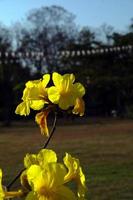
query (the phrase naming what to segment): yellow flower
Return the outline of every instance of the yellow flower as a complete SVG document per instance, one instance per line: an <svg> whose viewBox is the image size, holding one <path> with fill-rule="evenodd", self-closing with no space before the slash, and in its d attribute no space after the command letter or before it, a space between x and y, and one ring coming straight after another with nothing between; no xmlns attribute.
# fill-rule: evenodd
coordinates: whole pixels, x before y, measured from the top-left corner
<svg viewBox="0 0 133 200"><path fill-rule="evenodd" d="M79 98L83 97L84 93L85 95L85 90L84 86L80 83L74 83L75 79L75 76L72 74L67 74L63 75L63 76L55 72L54 72L52 76L53 82L55 86L50 87L48 90L48 97L51 102L55 104L58 104L61 109L66 110L70 107L75 105L76 99Z"/></svg>
<svg viewBox="0 0 133 200"><path fill-rule="evenodd" d="M85 115L84 114L85 108L85 104L83 99L81 98L77 98L76 101L75 105L72 112L74 113L72 114L79 114L81 116Z"/></svg>
<svg viewBox="0 0 133 200"><path fill-rule="evenodd" d="M2 170L0 168L0 200L3 200L5 196L2 185Z"/></svg>
<svg viewBox="0 0 133 200"><path fill-rule="evenodd" d="M26 188L29 193L26 198L26 200L85 200L86 185L85 184L85 177L82 171L82 169L80 165L79 160L66 153L66 155L64 158L64 164L57 163L57 157L56 153L52 150L47 149L43 149L37 154L27 154L24 159L24 164L26 169L23 173L21 177L21 184L22 184L24 188ZM71 181L75 180L76 183L78 188L77 197L65 184Z"/></svg>
<svg viewBox="0 0 133 200"><path fill-rule="evenodd" d="M45 166L42 170L41 167L37 165L33 165L28 169L27 173L27 177L30 185L31 185L32 191L27 195L26 200L76 200L75 194L67 187L63 185L64 183L64 176L66 175L66 171L65 167L61 164L57 163L49 163L45 165Z"/></svg>
<svg viewBox="0 0 133 200"><path fill-rule="evenodd" d="M31 81L28 81L26 84L26 88L24 89L22 98L23 102L18 105L15 111L15 113L21 115L25 115L25 116L30 114L30 108L32 108L34 110L39 110L43 108L45 104L47 104L49 103L47 95L47 89L46 87L50 79L50 75L49 74L45 74L43 77L43 79Z"/></svg>
<svg viewBox="0 0 133 200"><path fill-rule="evenodd" d="M30 190L30 186L28 182L27 175L27 170L33 165L41 166L39 167L42 169L49 163L55 163L57 162L57 158L56 153L52 150L47 149L43 149L37 154L26 154L26 156L24 158L24 165L26 169L22 174L20 178L21 182L21 184L25 189Z"/></svg>
<svg viewBox="0 0 133 200"><path fill-rule="evenodd" d="M78 159L75 158L70 155L71 154L66 153L66 156L64 158L64 163L68 169L68 172L65 177L65 181L67 182L73 180L75 180L78 186L78 190L77 195L78 195L78 199L80 199L84 200L85 198L85 194L87 187L86 189L85 180L85 175L84 175Z"/></svg>

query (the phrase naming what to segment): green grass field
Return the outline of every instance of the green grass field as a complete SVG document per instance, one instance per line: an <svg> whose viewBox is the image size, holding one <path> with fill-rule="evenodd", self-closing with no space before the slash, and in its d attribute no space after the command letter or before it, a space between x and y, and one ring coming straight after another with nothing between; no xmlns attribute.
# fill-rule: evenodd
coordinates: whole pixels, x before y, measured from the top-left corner
<svg viewBox="0 0 133 200"><path fill-rule="evenodd" d="M85 174L86 174L86 178L88 190L87 200L133 200L133 121L127 120L102 120L92 123L86 120L86 124L77 125L73 125L57 126L54 136L49 145L48 148L52 148L54 150L58 153L60 160L64 156L65 152L68 152L75 156L79 158ZM16 175L23 166L23 157L27 152L32 153L37 153L45 141L40 134L38 127L28 122L21 124L15 124L9 128L0 127L0 165L4 172L4 184L8 184L12 177Z"/></svg>

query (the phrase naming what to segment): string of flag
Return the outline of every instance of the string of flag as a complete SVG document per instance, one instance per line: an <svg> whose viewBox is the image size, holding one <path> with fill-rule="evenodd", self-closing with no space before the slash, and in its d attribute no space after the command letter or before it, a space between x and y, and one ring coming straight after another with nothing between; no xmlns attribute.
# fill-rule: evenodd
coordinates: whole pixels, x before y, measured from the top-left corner
<svg viewBox="0 0 133 200"><path fill-rule="evenodd" d="M59 52L60 57L61 56L68 57L83 56L99 55L104 54L116 52L116 53L119 52L132 52L133 48L133 45L129 45L125 46L118 46L110 47L100 48L96 48L84 50L85 49L81 50L63 50Z"/></svg>
<svg viewBox="0 0 133 200"><path fill-rule="evenodd" d="M133 45L127 45L123 46L114 46L99 48L86 49L74 50L70 50L66 49L55 52L57 53L52 53L52 52L46 55L45 52L41 51L27 51L23 52L17 51L5 51L7 52L0 51L0 65L1 63L5 63L5 64L10 62L11 63L18 62L21 60L28 59L32 59L37 61L42 60L46 60L46 57L49 56L53 57L56 59L60 59L66 57L66 58L71 57L82 57L95 55L99 55L111 53L131 52L133 51Z"/></svg>

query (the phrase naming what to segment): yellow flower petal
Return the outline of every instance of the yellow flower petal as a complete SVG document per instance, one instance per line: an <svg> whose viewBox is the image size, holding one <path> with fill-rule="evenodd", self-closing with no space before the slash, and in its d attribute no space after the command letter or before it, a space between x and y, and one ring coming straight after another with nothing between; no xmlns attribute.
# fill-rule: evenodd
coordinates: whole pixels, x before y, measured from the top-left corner
<svg viewBox="0 0 133 200"><path fill-rule="evenodd" d="M24 85L26 85L26 89L27 87L28 89L36 86L41 82L41 79L37 80L29 81Z"/></svg>
<svg viewBox="0 0 133 200"><path fill-rule="evenodd" d="M61 96L60 99L59 103L59 107L63 110L67 110L69 107L73 105L72 103L74 102L70 102L73 100L67 97L65 98Z"/></svg>
<svg viewBox="0 0 133 200"><path fill-rule="evenodd" d="M60 95L56 87L54 86L53 86L49 88L48 91L48 97L51 102L55 104L58 104L60 97Z"/></svg>
<svg viewBox="0 0 133 200"><path fill-rule="evenodd" d="M40 110L44 107L45 103L45 101L43 100L32 100L30 106L33 110Z"/></svg>
<svg viewBox="0 0 133 200"><path fill-rule="evenodd" d="M83 99L81 98L77 98L76 101L75 105L72 111L74 115L75 114L80 114L78 115L83 116L85 111L85 104Z"/></svg>
<svg viewBox="0 0 133 200"><path fill-rule="evenodd" d="M25 116L30 114L30 103L31 102L25 101L21 103L17 106L17 107L15 111L16 114L18 114L22 116L23 114Z"/></svg>
<svg viewBox="0 0 133 200"><path fill-rule="evenodd" d="M58 88L60 87L60 84L62 80L62 76L59 74L60 73L54 72L52 76L53 81L54 85Z"/></svg>
<svg viewBox="0 0 133 200"><path fill-rule="evenodd" d="M57 158L56 154L53 150L43 149L38 153L37 157L39 164L42 168L48 163L53 162L57 162Z"/></svg>
<svg viewBox="0 0 133 200"><path fill-rule="evenodd" d="M84 199L85 197L85 193L87 189L86 185L85 184L85 175L84 175L78 159L75 158L70 155L71 154L66 153L66 155L63 160L64 160L64 163L68 169L68 172L64 179L67 182L71 180L75 180L78 185L77 188L78 186L78 190L77 192L79 199Z"/></svg>
<svg viewBox="0 0 133 200"><path fill-rule="evenodd" d="M28 179L30 184L33 185L34 191L35 191L45 196L46 195L48 195L44 192L47 191L47 193L52 193L50 192L58 190L58 187L62 186L63 183L64 185L64 177L66 174L66 170L64 166L64 165L57 163L47 163L43 169L42 169L38 166L33 165L28 169L27 174ZM45 188L45 190L42 189Z"/></svg>
<svg viewBox="0 0 133 200"><path fill-rule="evenodd" d="M26 90L28 91L25 95L28 101L29 100L42 100L47 102L47 90L43 85L43 81L40 81L39 83L30 88L27 88L24 90L28 89Z"/></svg>
<svg viewBox="0 0 133 200"><path fill-rule="evenodd" d="M85 195L87 191L87 188L85 182L85 176L83 172L81 166L79 169L79 173L78 188L77 194L79 198L79 199L84 200L85 199Z"/></svg>
<svg viewBox="0 0 133 200"><path fill-rule="evenodd" d="M32 165L28 168L27 173L27 177L29 184L33 187L34 186L34 182L37 177L38 179L38 177L42 171L40 166L38 165Z"/></svg>
<svg viewBox="0 0 133 200"><path fill-rule="evenodd" d="M75 78L74 74L66 74L62 76L64 77L63 78L71 81L71 83L74 83L75 79Z"/></svg>
<svg viewBox="0 0 133 200"><path fill-rule="evenodd" d="M70 154L66 153L66 155L63 160L64 160L64 163L68 169L68 172L66 176L65 175L65 180L68 181L72 179L75 179L77 175L77 173L79 170L79 160L75 158L73 158Z"/></svg>
<svg viewBox="0 0 133 200"><path fill-rule="evenodd" d="M41 134L43 135L47 135L45 136L49 137L49 131L47 125L47 117L50 111L48 110L44 110L46 111L43 111L39 113L36 114L35 119L35 120L39 126L41 130Z"/></svg>
<svg viewBox="0 0 133 200"><path fill-rule="evenodd" d="M80 83L75 83L74 86L74 90L78 98L79 97L83 97L85 94L85 90L84 86Z"/></svg>
<svg viewBox="0 0 133 200"><path fill-rule="evenodd" d="M57 163L58 164L52 163L50 163L49 166L49 172L53 172L50 174L51 181L51 185L53 189L53 190L57 190L55 189L59 187L57 186L62 186L60 185L64 184L64 176L65 176L67 172L64 166L64 165Z"/></svg>
<svg viewBox="0 0 133 200"><path fill-rule="evenodd" d="M52 189L55 190L58 186L62 186L60 185L64 184L64 178L67 172L66 169L63 164L57 163L49 163L47 170L49 172L50 176L50 180L51 184L50 182L50 187L54 188Z"/></svg>
<svg viewBox="0 0 133 200"><path fill-rule="evenodd" d="M35 154L26 154L26 156L24 158L24 164L25 168L29 168L30 166L34 164L38 164L38 162L37 155Z"/></svg>
<svg viewBox="0 0 133 200"><path fill-rule="evenodd" d="M43 77L42 84L44 88L47 86L50 80L50 74L47 74L43 75Z"/></svg>
<svg viewBox="0 0 133 200"><path fill-rule="evenodd" d="M0 200L4 200L5 195L3 191L2 184L2 170L0 168Z"/></svg>
<svg viewBox="0 0 133 200"><path fill-rule="evenodd" d="M30 90L29 88L25 88L23 92L22 100L25 101L29 100L29 96Z"/></svg>
<svg viewBox="0 0 133 200"><path fill-rule="evenodd" d="M41 82L39 82L39 84L35 86L31 87L33 88L28 89L26 88L28 91L28 93L24 95L27 97L27 100L39 100L40 98L39 99L40 92L39 87Z"/></svg>

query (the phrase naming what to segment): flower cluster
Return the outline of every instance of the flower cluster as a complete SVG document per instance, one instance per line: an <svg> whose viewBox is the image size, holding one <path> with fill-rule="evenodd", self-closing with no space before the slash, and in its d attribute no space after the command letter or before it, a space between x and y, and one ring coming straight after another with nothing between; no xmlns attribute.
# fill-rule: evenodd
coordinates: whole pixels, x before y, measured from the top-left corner
<svg viewBox="0 0 133 200"><path fill-rule="evenodd" d="M25 86L26 86L23 92L22 101L17 107L15 113L21 115L25 115L25 116L30 114L30 109L37 110L41 111L35 115L35 120L40 127L41 131L43 135L49 136L49 133L47 125L47 117L50 111L52 111L57 105L60 109L65 110L69 110L67 109L71 108L73 114L78 114L81 116L85 115L84 114L85 107L84 100L81 98L85 95L85 90L84 86L80 83L73 83L75 82L75 78L74 74L70 74L60 75L59 73L55 72L52 75L53 86L48 87L48 85L50 81L50 74L45 74L42 79L38 80L30 81L27 82Z"/></svg>
<svg viewBox="0 0 133 200"><path fill-rule="evenodd" d="M35 200L48 199L55 200L53 199L64 200L71 200L84 199L85 195L86 186L85 185L85 177L82 171L82 169L80 165L79 160L73 157L67 153L66 154L64 158L64 163L58 163L57 160L57 156L55 152L51 150L47 149L42 149L37 155L35 154L27 154L25 158L24 157L24 162L26 169L21 176L21 180L22 184L29 192L26 198L26 200ZM77 183L78 189L77 195L69 189L69 187L65 185L70 182L71 181L73 180Z"/></svg>
<svg viewBox="0 0 133 200"><path fill-rule="evenodd" d="M21 178L21 183L22 187L21 190L14 192L7 192L2 188L1 181L0 184L0 200L2 200L11 197L9 198L16 197L21 197L21 196L25 197L25 200L81 200L85 200L86 185L85 184L85 177L79 162L79 160L67 153L63 159L63 163L61 163L57 162L57 157L56 153L52 150L47 149L43 149L37 154L27 154L24 159L24 163L25 169L21 175L20 180ZM68 186L68 184L73 181L76 183L77 187L77 193L74 193ZM0 170L0 182L2 178L2 173Z"/></svg>

